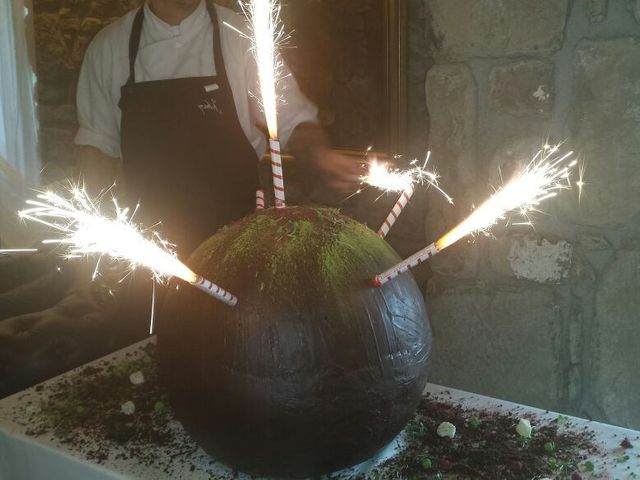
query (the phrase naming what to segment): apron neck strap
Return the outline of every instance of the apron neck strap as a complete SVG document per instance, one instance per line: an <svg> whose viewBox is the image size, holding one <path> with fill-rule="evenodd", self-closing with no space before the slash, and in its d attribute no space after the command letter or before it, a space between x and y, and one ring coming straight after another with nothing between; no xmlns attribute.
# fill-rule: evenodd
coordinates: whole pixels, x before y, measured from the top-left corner
<svg viewBox="0 0 640 480"><path fill-rule="evenodd" d="M221 29L216 8L214 4L206 0L207 7L213 27L213 49L216 74L222 86L226 88L229 84L222 52L221 36L220 33Z"/></svg>
<svg viewBox="0 0 640 480"><path fill-rule="evenodd" d="M217 13L215 6L208 1L206 1L208 11L213 27L213 50L216 74L220 81L226 88L228 85L227 75L222 52L220 30L220 26ZM139 48L144 18L144 4L136 13L133 23L129 41L129 77L126 85L132 85L136 83L135 78L135 64Z"/></svg>
<svg viewBox="0 0 640 480"><path fill-rule="evenodd" d="M129 41L129 78L127 84L130 85L135 84L135 63L140 42L142 29L144 18L144 4L138 11L135 16Z"/></svg>

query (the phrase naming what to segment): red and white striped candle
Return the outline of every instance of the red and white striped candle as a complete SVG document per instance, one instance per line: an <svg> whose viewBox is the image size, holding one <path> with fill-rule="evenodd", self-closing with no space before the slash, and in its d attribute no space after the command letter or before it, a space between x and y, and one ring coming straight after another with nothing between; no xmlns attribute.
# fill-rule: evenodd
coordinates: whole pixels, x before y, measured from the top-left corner
<svg viewBox="0 0 640 480"><path fill-rule="evenodd" d="M270 139L269 141L271 158L272 171L275 200L275 208L286 208L285 197L284 182L280 146L280 142L276 139Z"/></svg>
<svg viewBox="0 0 640 480"><path fill-rule="evenodd" d="M373 279L373 283L375 287L380 287L400 274L403 273L434 256L440 251L435 242L414 254L410 257L395 266L380 274L375 276Z"/></svg>
<svg viewBox="0 0 640 480"><path fill-rule="evenodd" d="M238 302L237 297L210 281L198 275L195 281L190 283L197 288L215 298L230 306L236 306Z"/></svg>
<svg viewBox="0 0 640 480"><path fill-rule="evenodd" d="M260 189L256 191L256 210L264 210L265 208L265 196L264 191Z"/></svg>
<svg viewBox="0 0 640 480"><path fill-rule="evenodd" d="M404 208L405 208L415 191L413 185L410 185L407 189L403 191L398 200L383 223L378 232L378 235L383 238L385 238Z"/></svg>

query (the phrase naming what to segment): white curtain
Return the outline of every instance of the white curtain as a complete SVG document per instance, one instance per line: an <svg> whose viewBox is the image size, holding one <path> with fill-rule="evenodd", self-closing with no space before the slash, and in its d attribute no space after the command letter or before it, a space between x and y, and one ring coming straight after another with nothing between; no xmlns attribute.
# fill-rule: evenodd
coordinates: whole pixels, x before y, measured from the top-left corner
<svg viewBox="0 0 640 480"><path fill-rule="evenodd" d="M31 52L32 16L28 15L31 0L0 0L0 246L12 246L24 240L24 233L16 220L16 212L32 188L38 186L41 167L37 139L37 124L34 93L34 75Z"/></svg>

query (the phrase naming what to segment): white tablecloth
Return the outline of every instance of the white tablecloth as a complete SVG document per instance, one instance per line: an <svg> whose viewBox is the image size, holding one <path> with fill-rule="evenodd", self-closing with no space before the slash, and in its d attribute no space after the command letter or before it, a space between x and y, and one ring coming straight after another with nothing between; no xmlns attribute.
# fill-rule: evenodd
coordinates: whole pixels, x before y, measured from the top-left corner
<svg viewBox="0 0 640 480"><path fill-rule="evenodd" d="M0 480L102 480L125 479L164 480L173 479L205 480L235 478L239 480L250 480L250 476L240 475L233 477L229 468L215 462L193 443L195 454L191 454L187 463L178 458L167 460L161 465L145 465L130 459L119 459L113 454L101 464L87 460L82 453L56 439L49 433L37 436L26 436L29 424L20 413L25 411L26 405L37 405L47 390L46 384L60 380L52 379L45 383L45 388L31 388L0 401ZM568 425L576 429L587 428L595 432L597 441L605 454L592 459L596 472L602 475L601 480L625 480L640 479L640 432L595 422L569 417ZM541 420L557 418L559 414L436 385L428 384L425 393L445 402L460 404L465 408L489 409L506 412L511 410L521 417L531 413ZM332 477L346 479L355 475L369 472L398 451L402 444L402 434L378 456L356 467L342 471ZM103 359L115 362L122 361L126 355L141 351L140 344L122 350ZM620 443L626 436L636 447L625 451L620 447ZM627 461L618 462L623 455L631 457ZM180 425L174 426L184 435ZM62 376L73 375L74 370Z"/></svg>

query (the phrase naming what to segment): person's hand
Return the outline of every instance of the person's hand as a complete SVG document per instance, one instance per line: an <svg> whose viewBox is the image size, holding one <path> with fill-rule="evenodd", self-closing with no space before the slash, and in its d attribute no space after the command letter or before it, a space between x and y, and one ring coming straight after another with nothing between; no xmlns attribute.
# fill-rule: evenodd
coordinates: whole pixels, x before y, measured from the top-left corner
<svg viewBox="0 0 640 480"><path fill-rule="evenodd" d="M356 192L360 186L360 179L366 172L366 163L361 157L351 156L329 148L329 143L325 132L319 125L311 123L302 123L296 127L289 140L287 147L294 156L308 166L318 175L325 186L340 192Z"/></svg>
<svg viewBox="0 0 640 480"><path fill-rule="evenodd" d="M312 154L310 160L316 171L320 174L325 185L334 190L341 192L353 192L359 188L361 176L366 173L366 167L361 159L349 156L340 152L324 147L316 148Z"/></svg>

